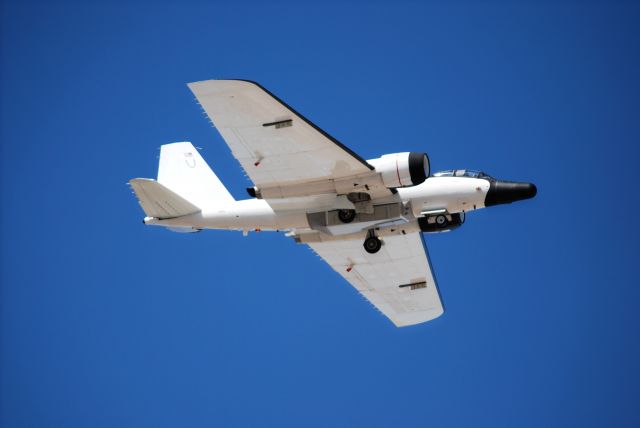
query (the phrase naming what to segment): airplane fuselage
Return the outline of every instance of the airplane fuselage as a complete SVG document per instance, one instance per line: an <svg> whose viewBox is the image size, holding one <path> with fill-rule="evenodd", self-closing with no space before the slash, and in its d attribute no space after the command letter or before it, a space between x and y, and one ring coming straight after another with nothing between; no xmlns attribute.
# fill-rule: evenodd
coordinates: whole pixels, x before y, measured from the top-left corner
<svg viewBox="0 0 640 428"><path fill-rule="evenodd" d="M418 219L441 215L449 215L469 212L485 207L488 194L496 180L484 178L460 177L443 177L435 176L429 178L419 185L398 189L393 196L371 201L372 206L385 205L383 206L397 205L400 211L400 215L372 219L374 222L352 221L348 226L328 235L338 236L364 232L374 226L381 234L386 229L402 229L413 230L418 228ZM208 229L235 230L244 232L255 231L310 231L315 229L308 214L336 210L338 196L328 196L315 206L309 206L307 200L300 204L307 207L299 209L274 210L269 202L263 199L251 199L232 201L206 208L192 215L169 219L145 218L145 224L167 226L175 229L182 228L187 232ZM289 198L288 206L296 206L296 198ZM432 231L440 231L436 228Z"/></svg>

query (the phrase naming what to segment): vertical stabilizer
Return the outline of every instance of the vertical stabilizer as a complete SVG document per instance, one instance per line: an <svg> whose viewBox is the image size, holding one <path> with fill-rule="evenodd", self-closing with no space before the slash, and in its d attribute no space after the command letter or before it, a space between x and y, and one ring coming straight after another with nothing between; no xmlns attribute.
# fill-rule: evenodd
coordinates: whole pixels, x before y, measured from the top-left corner
<svg viewBox="0 0 640 428"><path fill-rule="evenodd" d="M190 142L178 142L161 146L160 160L157 181L195 205L202 209L218 206L222 204L234 201L234 199L222 183L203 159L196 148Z"/></svg>

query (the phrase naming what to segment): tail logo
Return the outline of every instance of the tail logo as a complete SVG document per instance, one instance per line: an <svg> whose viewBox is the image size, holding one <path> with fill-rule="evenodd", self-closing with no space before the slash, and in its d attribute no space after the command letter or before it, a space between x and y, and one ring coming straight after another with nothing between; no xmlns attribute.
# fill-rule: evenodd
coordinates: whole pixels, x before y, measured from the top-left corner
<svg viewBox="0 0 640 428"><path fill-rule="evenodd" d="M186 166L187 165L190 168L195 168L196 164L196 161L194 156L192 152L186 152L185 154L184 152Z"/></svg>

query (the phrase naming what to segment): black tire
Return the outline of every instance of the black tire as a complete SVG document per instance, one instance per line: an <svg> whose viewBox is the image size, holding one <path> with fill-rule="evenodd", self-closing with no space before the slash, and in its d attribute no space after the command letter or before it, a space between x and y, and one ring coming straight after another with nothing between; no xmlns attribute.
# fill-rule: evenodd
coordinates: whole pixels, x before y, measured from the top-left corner
<svg viewBox="0 0 640 428"><path fill-rule="evenodd" d="M436 225L440 228L443 228L447 226L449 222L446 217L445 215L438 215L437 217L436 215L435 221Z"/></svg>
<svg viewBox="0 0 640 428"><path fill-rule="evenodd" d="M340 220L344 223L348 223L352 222L355 218L356 214L355 210L343 209L342 209L338 211L338 216Z"/></svg>
<svg viewBox="0 0 640 428"><path fill-rule="evenodd" d="M365 239L363 246L365 250L366 251L371 254L377 253L381 248L382 244L381 240L379 238L375 237L369 237Z"/></svg>

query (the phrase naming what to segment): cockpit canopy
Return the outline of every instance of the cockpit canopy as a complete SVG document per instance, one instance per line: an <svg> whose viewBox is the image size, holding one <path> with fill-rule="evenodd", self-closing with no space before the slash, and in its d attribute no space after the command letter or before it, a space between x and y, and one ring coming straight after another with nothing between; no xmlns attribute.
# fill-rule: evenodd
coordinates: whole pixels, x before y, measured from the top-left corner
<svg viewBox="0 0 640 428"><path fill-rule="evenodd" d="M432 175L434 177L460 177L479 178L484 178L489 179L493 178L484 172L475 170L463 169L459 169L457 170L448 170L437 172Z"/></svg>

